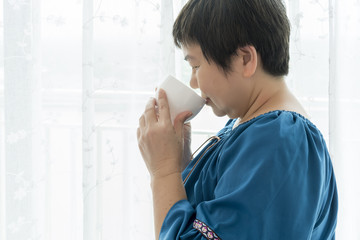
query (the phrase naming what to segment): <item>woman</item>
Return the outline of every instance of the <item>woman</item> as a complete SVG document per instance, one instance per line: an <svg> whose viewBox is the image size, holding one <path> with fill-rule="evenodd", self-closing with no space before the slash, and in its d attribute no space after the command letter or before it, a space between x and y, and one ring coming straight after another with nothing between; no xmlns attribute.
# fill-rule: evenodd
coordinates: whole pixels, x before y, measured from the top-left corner
<svg viewBox="0 0 360 240"><path fill-rule="evenodd" d="M160 90L158 103L159 113L155 111L155 99L150 99L140 120L137 134L140 151L150 173L153 198L156 239L334 239L337 216L337 189L331 161L322 133L307 118L306 112L287 87L283 77L288 74L290 26L283 3L279 0L190 0L183 8L174 24L173 33L175 44L183 50L185 58L192 68L191 87L200 89L203 97L218 117L227 115L230 119L226 125L182 171L184 151L185 120L190 116L190 112L179 113L172 126L165 92Z"/></svg>

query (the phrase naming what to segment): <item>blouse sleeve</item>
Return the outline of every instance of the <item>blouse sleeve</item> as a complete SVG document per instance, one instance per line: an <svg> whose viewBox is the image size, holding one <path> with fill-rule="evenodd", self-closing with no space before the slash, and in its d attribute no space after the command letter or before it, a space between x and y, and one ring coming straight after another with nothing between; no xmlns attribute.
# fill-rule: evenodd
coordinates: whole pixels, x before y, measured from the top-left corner
<svg viewBox="0 0 360 240"><path fill-rule="evenodd" d="M169 211L164 221L160 235L160 239L288 239L311 239L311 234L315 225L319 222L318 216L328 204L324 204L325 201L330 202L335 201L334 194L336 186L332 182L332 170L329 157L321 135L316 128L290 118L279 119L269 122L259 123L246 129L240 135L234 134L228 139L219 156L216 172L217 184L214 191L212 200L202 202L193 207L187 200L178 201ZM325 217L330 219L330 229L337 217L331 214Z"/></svg>

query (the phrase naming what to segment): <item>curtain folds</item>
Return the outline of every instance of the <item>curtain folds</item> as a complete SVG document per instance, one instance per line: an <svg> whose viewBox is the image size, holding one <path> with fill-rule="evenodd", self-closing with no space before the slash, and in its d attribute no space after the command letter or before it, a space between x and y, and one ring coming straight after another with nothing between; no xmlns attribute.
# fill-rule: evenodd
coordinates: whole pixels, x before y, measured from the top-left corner
<svg viewBox="0 0 360 240"><path fill-rule="evenodd" d="M82 38L82 174L83 216L83 239L95 240L99 238L102 229L97 227L101 224L101 219L97 213L100 211L98 190L102 187L97 185L99 177L99 171L101 164L97 164L95 144L96 139L95 118L94 87L94 32L94 25L93 21L94 15L94 0L84 0L83 5Z"/></svg>
<svg viewBox="0 0 360 240"><path fill-rule="evenodd" d="M152 206L148 175L137 147L136 130L139 118L149 97L154 96L154 89L164 76L171 74L188 84L190 68L183 60L182 52L174 47L171 33L173 21L186 1L158 0L88 0L80 1L0 0L0 240L37 239L55 240L66 239L144 239L154 235ZM285 0L292 27L290 50L291 55L290 72L286 79L289 86L300 100L311 117L311 121L322 131L329 147L337 179L340 202L337 233L337 239L360 239L360 231L357 226L360 222L360 175L360 123L360 83L358 75L360 50L360 1L354 0L312 0ZM227 118L216 118L210 109L205 108L192 122L193 136L192 146L194 150L226 122Z"/></svg>
<svg viewBox="0 0 360 240"><path fill-rule="evenodd" d="M329 37L330 41L329 50L330 75L329 82L329 107L330 111L329 118L330 127L329 131L330 139L330 151L332 155L336 175L338 183L339 203L338 229L337 236L341 239L360 239L360 231L356 229L360 222L360 206L355 203L360 201L360 190L359 186L360 178L358 172L360 165L360 128L358 121L360 114L360 84L358 75L358 71L360 64L358 57L360 53L360 31L358 27L360 20L360 1L342 1L330 0L329 23Z"/></svg>

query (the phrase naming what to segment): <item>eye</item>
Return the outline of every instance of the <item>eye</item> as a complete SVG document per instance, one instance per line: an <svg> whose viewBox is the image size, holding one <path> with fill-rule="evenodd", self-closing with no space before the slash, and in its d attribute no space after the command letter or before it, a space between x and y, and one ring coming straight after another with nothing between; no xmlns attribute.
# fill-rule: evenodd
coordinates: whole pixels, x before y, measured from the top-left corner
<svg viewBox="0 0 360 240"><path fill-rule="evenodd" d="M191 68L194 70L196 70L201 66L195 66Z"/></svg>

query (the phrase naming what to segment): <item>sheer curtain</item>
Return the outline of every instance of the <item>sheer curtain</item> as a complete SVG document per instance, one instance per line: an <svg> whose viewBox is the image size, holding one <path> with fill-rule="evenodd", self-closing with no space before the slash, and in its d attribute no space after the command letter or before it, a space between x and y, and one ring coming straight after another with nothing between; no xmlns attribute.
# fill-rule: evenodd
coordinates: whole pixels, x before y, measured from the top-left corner
<svg viewBox="0 0 360 240"><path fill-rule="evenodd" d="M152 206L148 175L137 148L136 131L138 120L149 97L153 96L156 84L167 74L173 74L187 83L190 69L183 60L182 52L174 48L171 36L172 23L185 1L157 0L61 0L0 0L0 210L0 240L67 239L146 239L153 235ZM332 155L338 186L340 204L337 233L337 239L360 239L360 208L358 203L360 199L360 126L357 120L360 116L360 80L357 73L360 68L360 4L359 0L316 0L287 0L286 4L292 25L291 46L291 67L287 81L290 87L302 102L314 122L323 133ZM210 109L205 108L192 122L193 130L193 149L223 125L227 119L214 117Z"/></svg>

